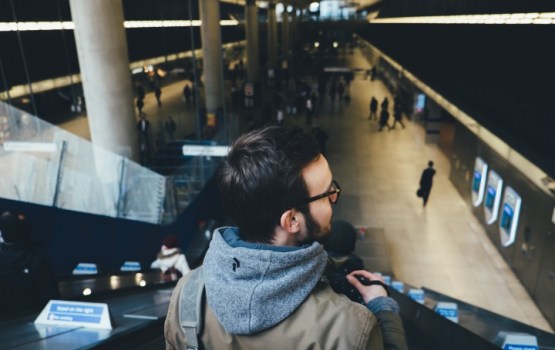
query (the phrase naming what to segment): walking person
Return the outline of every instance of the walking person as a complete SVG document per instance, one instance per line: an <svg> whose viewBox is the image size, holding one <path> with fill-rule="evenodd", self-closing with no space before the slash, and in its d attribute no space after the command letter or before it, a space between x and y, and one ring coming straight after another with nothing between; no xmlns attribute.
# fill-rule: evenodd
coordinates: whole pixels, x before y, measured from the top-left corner
<svg viewBox="0 0 555 350"><path fill-rule="evenodd" d="M158 107L161 107L162 103L161 102L161 96L162 92L160 86L158 85L156 85L154 91L155 95L158 105Z"/></svg>
<svg viewBox="0 0 555 350"><path fill-rule="evenodd" d="M139 82L136 86L137 96L138 99L143 100L144 100L145 96L145 92L143 87Z"/></svg>
<svg viewBox="0 0 555 350"><path fill-rule="evenodd" d="M391 126L388 123L389 117L390 115L387 109L383 109L383 107L380 114L379 126L379 130L377 131L382 131L383 128L386 127L390 130L391 130Z"/></svg>
<svg viewBox="0 0 555 350"><path fill-rule="evenodd" d="M377 75L377 70L375 66L373 66L370 71L370 77L371 81L374 81L376 79Z"/></svg>
<svg viewBox="0 0 555 350"><path fill-rule="evenodd" d="M185 102L188 103L190 102L192 93L191 88L189 84L186 84L183 90L183 94Z"/></svg>
<svg viewBox="0 0 555 350"><path fill-rule="evenodd" d="M402 120L402 114L401 107L397 104L395 104L394 111L394 121L391 127L391 129L395 128L396 124L399 123L402 127L404 130L405 126Z"/></svg>
<svg viewBox="0 0 555 350"><path fill-rule="evenodd" d="M430 160L428 163L428 168L424 169L421 175L420 182L420 188L418 192L421 196L423 200L423 206L425 207L427 203L431 190L433 182L433 178L436 172L433 167L434 165L433 161Z"/></svg>
<svg viewBox="0 0 555 350"><path fill-rule="evenodd" d="M377 120L378 101L373 95L370 102L370 114L368 118L368 119L373 120Z"/></svg>
<svg viewBox="0 0 555 350"><path fill-rule="evenodd" d="M151 145L151 129L150 122L146 118L146 113L141 113L139 122L137 123L137 127L139 134L140 163L143 165L146 165L149 159L151 150L150 143Z"/></svg>
<svg viewBox="0 0 555 350"><path fill-rule="evenodd" d="M381 107L382 111L384 110L388 110L389 105L389 101L387 97L384 97L383 102L382 100Z"/></svg>
<svg viewBox="0 0 555 350"><path fill-rule="evenodd" d="M164 127L166 131L168 137L168 141L173 141L175 137L175 133L177 128L174 120L170 114L164 124Z"/></svg>
<svg viewBox="0 0 555 350"><path fill-rule="evenodd" d="M338 98L340 101L344 99L345 93L345 88L344 83L342 79L340 79L337 84L337 90Z"/></svg>
<svg viewBox="0 0 555 350"><path fill-rule="evenodd" d="M136 105L138 112L139 115L142 115L143 113L144 104L144 100L139 98L137 98Z"/></svg>

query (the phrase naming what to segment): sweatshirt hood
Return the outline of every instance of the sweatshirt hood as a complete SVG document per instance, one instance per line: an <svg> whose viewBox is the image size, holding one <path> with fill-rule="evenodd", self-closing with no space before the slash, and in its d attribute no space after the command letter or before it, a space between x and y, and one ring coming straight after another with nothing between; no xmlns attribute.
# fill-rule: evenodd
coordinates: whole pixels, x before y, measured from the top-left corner
<svg viewBox="0 0 555 350"><path fill-rule="evenodd" d="M280 247L268 245L254 244L242 241L237 244L238 232L236 228L225 227L216 230L205 257L203 270L208 304L224 329L231 334L251 334L272 327L286 318L301 305L319 281L326 266L327 256L322 246L317 242L305 247ZM236 241L232 246L229 241Z"/></svg>

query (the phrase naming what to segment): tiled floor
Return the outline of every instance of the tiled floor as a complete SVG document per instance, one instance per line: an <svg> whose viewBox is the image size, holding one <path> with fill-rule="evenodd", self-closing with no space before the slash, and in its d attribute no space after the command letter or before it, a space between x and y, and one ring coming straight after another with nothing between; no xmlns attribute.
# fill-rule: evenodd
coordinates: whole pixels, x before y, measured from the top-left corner
<svg viewBox="0 0 555 350"><path fill-rule="evenodd" d="M412 285L426 287L548 331L552 330L522 286L488 238L482 227L449 180L449 161L435 145L425 143L424 130L418 125L406 120L406 128L378 132L377 122L368 120L370 96L375 95L380 102L387 95L392 109L392 97L380 81L372 82L358 75L351 84L350 90L352 99L350 103L324 101L319 110L319 125L330 134L328 159L335 177L343 187L342 198L334 210L334 218L346 219L354 224L383 229L392 266L396 278ZM162 108L158 109L151 93L145 99L145 110L156 134L160 130L164 118L171 113L178 121L180 133L193 132L192 106L186 106L181 100L182 82L164 87ZM433 160L437 171L428 205L424 210L420 199L415 196L420 175L428 160ZM86 119L82 118L61 126L85 137L89 134ZM357 50L347 59L351 67L368 68L368 64ZM288 116L286 122L304 125L304 118Z"/></svg>

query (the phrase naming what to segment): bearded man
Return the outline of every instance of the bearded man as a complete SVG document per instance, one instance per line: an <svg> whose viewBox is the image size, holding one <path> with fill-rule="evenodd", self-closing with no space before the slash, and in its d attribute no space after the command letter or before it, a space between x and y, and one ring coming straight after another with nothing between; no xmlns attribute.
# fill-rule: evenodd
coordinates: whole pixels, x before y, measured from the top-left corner
<svg viewBox="0 0 555 350"><path fill-rule="evenodd" d="M343 295L336 294L322 276L329 260L320 242L331 230L332 207L339 199L341 192L338 182L334 180L326 158L322 155L313 136L298 127L288 128L273 126L246 134L236 140L217 176L223 204L227 214L236 226L219 228L215 231L203 265L197 275L204 283L206 295L202 300L201 320L190 322L186 316L194 308L188 301L193 293L186 288L190 280L196 280L188 275L181 279L173 293L165 325L167 349L203 348L211 349L407 349L397 303L389 298L380 276L363 270L352 272L346 279L360 292L365 305L353 302Z"/></svg>

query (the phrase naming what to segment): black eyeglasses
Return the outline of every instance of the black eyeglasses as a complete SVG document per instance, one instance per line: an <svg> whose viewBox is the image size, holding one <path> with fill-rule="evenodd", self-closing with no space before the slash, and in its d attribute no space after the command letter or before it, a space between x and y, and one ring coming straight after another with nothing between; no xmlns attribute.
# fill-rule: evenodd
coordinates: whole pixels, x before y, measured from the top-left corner
<svg viewBox="0 0 555 350"><path fill-rule="evenodd" d="M341 188L337 181L333 180L330 187L330 190L326 192L319 195L314 196L301 201L297 204L305 204L321 199L321 198L328 197L329 203L333 204L337 203L339 196L341 192Z"/></svg>

